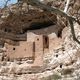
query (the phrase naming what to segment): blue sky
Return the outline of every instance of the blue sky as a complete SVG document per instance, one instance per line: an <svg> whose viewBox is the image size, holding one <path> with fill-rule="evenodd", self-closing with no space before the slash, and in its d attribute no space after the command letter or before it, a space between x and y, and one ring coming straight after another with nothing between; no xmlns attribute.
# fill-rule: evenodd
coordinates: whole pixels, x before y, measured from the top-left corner
<svg viewBox="0 0 80 80"><path fill-rule="evenodd" d="M0 7L3 7L5 3L6 0L0 0ZM9 0L8 4L13 4L17 2L17 0Z"/></svg>

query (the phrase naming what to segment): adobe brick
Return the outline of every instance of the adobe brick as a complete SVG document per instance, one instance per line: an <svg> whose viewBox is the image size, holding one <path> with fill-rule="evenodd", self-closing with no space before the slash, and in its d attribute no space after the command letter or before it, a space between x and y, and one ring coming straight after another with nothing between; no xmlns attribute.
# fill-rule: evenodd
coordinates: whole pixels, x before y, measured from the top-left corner
<svg viewBox="0 0 80 80"><path fill-rule="evenodd" d="M43 41L43 35L38 35L40 36L36 36L35 39L35 52L38 52L43 51L44 46Z"/></svg>
<svg viewBox="0 0 80 80"><path fill-rule="evenodd" d="M34 46L33 42L20 42L20 45L18 46L6 45L7 49L7 53L6 51L7 56L13 59L19 58L23 58L27 57L30 58L34 56L33 44Z"/></svg>

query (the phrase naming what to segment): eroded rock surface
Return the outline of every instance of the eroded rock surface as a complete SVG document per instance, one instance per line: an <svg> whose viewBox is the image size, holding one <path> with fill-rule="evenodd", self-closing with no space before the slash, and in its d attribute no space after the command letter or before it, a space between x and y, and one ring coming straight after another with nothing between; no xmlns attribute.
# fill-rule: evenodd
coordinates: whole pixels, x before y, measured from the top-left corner
<svg viewBox="0 0 80 80"><path fill-rule="evenodd" d="M79 80L80 78L80 45L78 44L73 40L71 32L69 27L65 27L65 28L56 23L55 25L52 25L47 28L36 30L30 30L27 32L26 33L26 40L24 41L18 41L18 45L15 45L9 44L9 42L14 43L14 41L7 39L6 40L4 45L2 44L0 44L0 80L54 80L52 79L57 80ZM74 25L77 38L79 39L80 33L80 24L79 26L76 22ZM20 20L20 24L19 24L17 30L16 28L16 26L14 27L17 31L20 26L20 31L21 29L21 27L24 22L22 24L21 20L25 17L23 15ZM12 24L9 24L13 31L13 33L16 33L15 29L14 31L13 28L14 26L10 25ZM43 13L41 12L42 14L40 14L41 16L41 23L43 18L44 17L42 17ZM62 32L62 34L59 34L59 30L63 31ZM33 21L30 21L30 25L34 20L33 18ZM4 44L4 42L2 38L1 37L1 42L2 40ZM36 19L37 22L39 19ZM14 17L15 19L16 21L16 17ZM15 21L14 21L15 23L17 22ZM2 21L1 25L3 23ZM8 24L8 23L9 22L5 23ZM26 25L26 20L25 23ZM39 18L39 16L37 17ZM45 19L44 21L46 21ZM19 19L19 16L18 17ZM34 19L34 16L33 17ZM60 35L62 36L59 36Z"/></svg>

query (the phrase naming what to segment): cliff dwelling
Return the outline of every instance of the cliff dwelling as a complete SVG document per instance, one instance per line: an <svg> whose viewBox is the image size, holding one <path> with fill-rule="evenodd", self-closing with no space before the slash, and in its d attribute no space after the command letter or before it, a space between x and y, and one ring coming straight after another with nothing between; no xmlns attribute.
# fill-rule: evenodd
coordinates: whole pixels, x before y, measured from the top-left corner
<svg viewBox="0 0 80 80"><path fill-rule="evenodd" d="M5 1L3 8L0 8L0 80L80 80L80 0L36 0L0 0L0 4L1 3L4 1ZM9 4L7 3L11 1L17 1L16 3L7 5Z"/></svg>
<svg viewBox="0 0 80 80"><path fill-rule="evenodd" d="M8 16L6 17L8 18L3 18L3 22L0 25L0 35L1 43L4 42L4 43L3 47L4 46L6 47L6 51L4 53L3 61L7 60L8 61L15 61L13 60L22 61L28 61L26 62L30 65L28 66L39 66L37 67L43 66L44 62L43 63L43 58L44 54L50 52L48 51L56 49L60 44L61 46L62 40L58 34L60 33L60 32L64 27L60 26L62 25L57 24L57 19L56 15L49 12L43 11L33 10L29 10L29 12L27 13L24 14L26 15L20 14L16 14L15 12L11 14Z"/></svg>

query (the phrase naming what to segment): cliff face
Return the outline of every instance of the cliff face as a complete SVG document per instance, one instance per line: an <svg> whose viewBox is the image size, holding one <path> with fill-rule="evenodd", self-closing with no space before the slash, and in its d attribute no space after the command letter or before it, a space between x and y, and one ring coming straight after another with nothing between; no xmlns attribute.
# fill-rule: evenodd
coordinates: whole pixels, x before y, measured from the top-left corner
<svg viewBox="0 0 80 80"><path fill-rule="evenodd" d="M0 44L0 47L3 47L1 48L0 49L0 67L1 65L0 72L0 79L9 80L20 80L18 79L27 80L25 79L32 80L48 80L52 79L51 80L56 78L57 79L61 79L65 80L66 79L71 79L76 80L74 79L79 79L80 65L79 67L80 61L80 45L73 41L72 36L68 27L66 27L62 32L62 38L58 38L54 31L46 36L44 36L40 34L34 34L37 33L41 30L35 31L28 31L27 34L27 40L25 41L19 41L19 44L17 45L10 45L7 43L4 44L6 45L1 46L3 44ZM80 29L78 24L75 24L76 33L78 38L79 38L79 35ZM53 29L54 27L54 26L47 29L44 29L44 31L48 31L49 29ZM8 39L7 41L9 41ZM67 78L66 77L67 75ZM75 77L72 77L73 76Z"/></svg>
<svg viewBox="0 0 80 80"><path fill-rule="evenodd" d="M20 14L22 15L11 13L13 14L10 14L5 20L4 18L4 22L1 24L0 25L0 29L6 32L10 32L15 34L19 34L24 33L28 30L33 30L47 27L51 25L57 24L55 23L57 22L56 15L49 13L45 12L41 12L33 10L30 11L26 14ZM46 16L47 14L47 18Z"/></svg>
<svg viewBox="0 0 80 80"><path fill-rule="evenodd" d="M80 79L80 53L80 45L78 44L73 40L72 35L70 31L69 25L65 26L61 20L57 18L56 14L50 13L45 11L39 10L36 8L30 7L30 9L27 13L27 9L24 13L24 8L25 6L22 7L23 11L19 9L16 5L12 5L14 6L10 6L11 11L12 9L12 14L8 9L4 9L0 12L2 12L1 16L0 29L0 80L40 80L56 80L60 79L61 80L67 80L71 79L72 80ZM79 26L76 22L74 25L77 37L79 40L80 32L80 24ZM59 5L60 7L61 3L58 3ZM62 18L61 19L62 21Z"/></svg>

